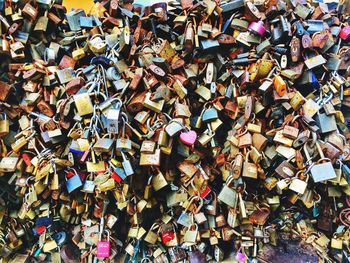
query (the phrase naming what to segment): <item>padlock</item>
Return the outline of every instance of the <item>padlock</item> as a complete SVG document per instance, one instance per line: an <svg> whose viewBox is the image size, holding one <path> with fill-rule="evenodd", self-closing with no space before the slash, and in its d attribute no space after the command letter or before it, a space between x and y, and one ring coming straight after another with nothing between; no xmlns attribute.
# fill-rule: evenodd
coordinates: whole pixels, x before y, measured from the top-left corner
<svg viewBox="0 0 350 263"><path fill-rule="evenodd" d="M44 14L44 15L40 17L39 18L36 23L35 28L34 26L34 31L39 31L43 32L47 30L49 19L47 16L48 12L46 10Z"/></svg>
<svg viewBox="0 0 350 263"><path fill-rule="evenodd" d="M122 151L121 150L122 159L123 157L122 165L125 172L126 176L129 176L134 174L134 171L131 163L129 159L127 159L126 154Z"/></svg>
<svg viewBox="0 0 350 263"><path fill-rule="evenodd" d="M295 175L296 171L295 167L290 163L290 160L285 160L287 161L283 161L275 170L277 174L283 178L291 178Z"/></svg>
<svg viewBox="0 0 350 263"><path fill-rule="evenodd" d="M184 126L182 124L177 121L173 120L171 120L165 128L165 130L170 137L173 137L179 133L184 129Z"/></svg>
<svg viewBox="0 0 350 263"><path fill-rule="evenodd" d="M277 75L276 75L273 80L274 87L278 95L282 97L285 94L287 89L286 88L286 84L282 78L281 76Z"/></svg>
<svg viewBox="0 0 350 263"><path fill-rule="evenodd" d="M94 109L90 97L88 93L82 93L80 94L72 96L74 97L74 101L79 114L81 116L87 115L93 113Z"/></svg>
<svg viewBox="0 0 350 263"><path fill-rule="evenodd" d="M108 230L105 230L105 231L107 234L107 239L106 241L102 241L102 232L100 235L100 239L97 243L97 255L96 253L97 258L109 258L110 256L111 245L110 244L110 234Z"/></svg>
<svg viewBox="0 0 350 263"><path fill-rule="evenodd" d="M318 182L335 179L337 177L332 164L330 161L330 159L326 158L325 157L322 150L320 145L319 142L316 142L316 146L320 157L316 164L313 164L310 170L311 175L313 179L316 184Z"/></svg>
<svg viewBox="0 0 350 263"><path fill-rule="evenodd" d="M258 173L257 166L253 163L249 163L249 161L250 151L246 154L245 158L245 162L244 160L243 167L242 176L245 177L256 179L258 178Z"/></svg>
<svg viewBox="0 0 350 263"><path fill-rule="evenodd" d="M2 113L3 118L4 119L0 120L0 137L2 137L8 134L10 130L9 128L10 124L9 120L7 119L7 115L6 113Z"/></svg>
<svg viewBox="0 0 350 263"><path fill-rule="evenodd" d="M79 175L74 169L74 174L71 178L67 179L66 180L66 185L68 193L71 193L76 190L82 186L83 186L83 184Z"/></svg>
<svg viewBox="0 0 350 263"><path fill-rule="evenodd" d="M305 191L307 186L307 182L309 178L309 177L308 173L306 176L301 172L303 171L299 171L296 175L295 178L291 179L291 181L289 185L289 189L301 195L304 194Z"/></svg>
<svg viewBox="0 0 350 263"><path fill-rule="evenodd" d="M3 172L15 172L19 159L18 157L5 157L1 159L0 164L0 171Z"/></svg>
<svg viewBox="0 0 350 263"><path fill-rule="evenodd" d="M30 1L26 3L22 10L23 13L28 16L33 20L35 20L38 14L38 9L34 7L31 5L31 1Z"/></svg>
<svg viewBox="0 0 350 263"><path fill-rule="evenodd" d="M261 207L263 208L259 208L252 213L249 217L249 221L253 224L258 225L264 225L268 218L270 214L270 209L266 207Z"/></svg>
<svg viewBox="0 0 350 263"><path fill-rule="evenodd" d="M88 180L93 177L92 176L91 173L86 179L84 182L83 188L82 191L88 193L93 193L95 188L95 185L93 180Z"/></svg>
<svg viewBox="0 0 350 263"><path fill-rule="evenodd" d="M196 243L197 236L199 232L198 231L198 226L197 224L193 224L191 225L190 225L185 233L184 237L184 241L189 243L194 244Z"/></svg>
<svg viewBox="0 0 350 263"><path fill-rule="evenodd" d="M158 191L162 189L168 185L168 183L163 174L159 169L156 169L156 174L152 176L152 184L154 191Z"/></svg>
<svg viewBox="0 0 350 263"><path fill-rule="evenodd" d="M229 177L226 182L224 186L220 192L217 199L224 203L233 208L236 207L237 201L237 192L233 189L230 187L233 181L233 177Z"/></svg>
<svg viewBox="0 0 350 263"><path fill-rule="evenodd" d="M319 126L321 131L321 133L326 133L331 132L336 130L337 128L335 117L336 116L332 115L328 116L327 114L323 113L318 113L316 116L317 127L318 126Z"/></svg>
<svg viewBox="0 0 350 263"><path fill-rule="evenodd" d="M257 22L251 22L248 28L249 31L260 36L263 36L265 34L266 30L264 26L264 24L261 20Z"/></svg>
<svg viewBox="0 0 350 263"><path fill-rule="evenodd" d="M214 108L210 108L205 110L204 109L204 113L203 111L202 118L201 116L203 122L210 122L214 121L219 118L217 110Z"/></svg>
<svg viewBox="0 0 350 263"><path fill-rule="evenodd" d="M157 242L158 238L158 234L155 232L156 228L159 228L159 225L156 223L154 223L150 228L150 229L146 235L144 239L147 242L151 244L155 244Z"/></svg>

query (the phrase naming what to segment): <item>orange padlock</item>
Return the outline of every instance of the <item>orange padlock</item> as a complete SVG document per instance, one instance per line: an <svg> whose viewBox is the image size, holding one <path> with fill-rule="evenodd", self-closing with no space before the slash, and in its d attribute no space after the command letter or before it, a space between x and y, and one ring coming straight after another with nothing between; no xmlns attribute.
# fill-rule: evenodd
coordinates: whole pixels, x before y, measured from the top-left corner
<svg viewBox="0 0 350 263"><path fill-rule="evenodd" d="M277 93L280 97L284 96L285 92L286 94L286 90L287 90L285 81L283 80L281 76L277 75L278 76L275 76L273 81L274 87Z"/></svg>

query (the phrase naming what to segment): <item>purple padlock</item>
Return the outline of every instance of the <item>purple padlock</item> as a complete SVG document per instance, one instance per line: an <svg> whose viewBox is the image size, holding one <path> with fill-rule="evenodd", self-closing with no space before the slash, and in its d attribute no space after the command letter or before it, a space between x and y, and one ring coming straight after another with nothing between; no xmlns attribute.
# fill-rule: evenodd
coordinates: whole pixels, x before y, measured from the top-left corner
<svg viewBox="0 0 350 263"><path fill-rule="evenodd" d="M265 34L266 30L264 26L263 20L262 22L261 20L257 22L251 22L248 28L249 31L255 34L262 36Z"/></svg>
<svg viewBox="0 0 350 263"><path fill-rule="evenodd" d="M98 241L97 246L97 257L100 258L106 258L110 257L110 236L109 231L106 230L105 232L107 233L107 240L105 241ZM102 239L102 235L101 233L101 238L99 239Z"/></svg>

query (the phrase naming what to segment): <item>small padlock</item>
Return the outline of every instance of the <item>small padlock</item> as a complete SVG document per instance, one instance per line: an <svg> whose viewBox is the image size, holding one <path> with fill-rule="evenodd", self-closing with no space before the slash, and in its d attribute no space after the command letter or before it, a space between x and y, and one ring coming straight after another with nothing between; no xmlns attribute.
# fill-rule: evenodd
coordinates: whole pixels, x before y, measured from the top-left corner
<svg viewBox="0 0 350 263"><path fill-rule="evenodd" d="M214 108L210 108L205 110L204 111L202 115L202 121L205 122L211 122L216 120L217 118L218 120L218 113L216 109Z"/></svg>
<svg viewBox="0 0 350 263"><path fill-rule="evenodd" d="M170 137L173 137L179 133L184 129L184 126L182 124L177 121L173 120L171 120L165 128L165 130Z"/></svg>
<svg viewBox="0 0 350 263"><path fill-rule="evenodd" d="M123 157L122 165L126 175L129 176L134 174L134 171L131 163L129 159L128 160L124 152L122 151L121 150L122 159Z"/></svg>
<svg viewBox="0 0 350 263"><path fill-rule="evenodd" d="M228 177L226 182L224 186L220 192L218 196L218 199L222 202L233 208L236 207L237 201L237 192L229 186L233 183L233 177Z"/></svg>
<svg viewBox="0 0 350 263"><path fill-rule="evenodd" d="M74 175L70 178L67 180L66 178L66 185L68 193L71 193L81 187L83 184L79 175L76 171L77 170L71 169L74 171Z"/></svg>
<svg viewBox="0 0 350 263"><path fill-rule="evenodd" d="M308 173L305 177L305 175L303 175L302 171L299 171L296 175L296 177L291 179L291 181L289 185L289 189L301 195L303 195L307 187L307 182L309 178L309 177Z"/></svg>
<svg viewBox="0 0 350 263"><path fill-rule="evenodd" d="M97 258L109 258L110 256L110 249L111 251L110 242L110 234L108 230L105 230L105 231L107 234L107 239L106 241L102 241L102 232L100 235L100 239L97 243L97 255L96 253Z"/></svg>
<svg viewBox="0 0 350 263"><path fill-rule="evenodd" d="M0 137L2 137L8 134L10 130L9 128L10 124L9 120L7 118L7 114L3 112L4 113L0 113L3 117L2 121L1 119L0 122Z"/></svg>
<svg viewBox="0 0 350 263"><path fill-rule="evenodd" d="M250 155L250 151L246 154L245 159L245 161L243 165L243 167L242 176L245 177L256 179L258 178L258 171L257 167L254 163L250 163L248 160Z"/></svg>
<svg viewBox="0 0 350 263"><path fill-rule="evenodd" d="M90 180L91 177L92 179L92 174L90 174L86 179L84 183L82 191L88 193L93 193L95 188L95 185L93 180Z"/></svg>

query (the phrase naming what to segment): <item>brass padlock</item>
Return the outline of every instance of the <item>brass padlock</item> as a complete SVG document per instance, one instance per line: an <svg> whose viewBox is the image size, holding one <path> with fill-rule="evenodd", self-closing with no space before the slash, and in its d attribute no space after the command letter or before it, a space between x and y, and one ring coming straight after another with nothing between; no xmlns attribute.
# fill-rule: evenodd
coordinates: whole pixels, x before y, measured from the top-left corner
<svg viewBox="0 0 350 263"><path fill-rule="evenodd" d="M91 99L88 93L82 93L73 96L76 107L78 112L80 116L84 116L93 113L94 109Z"/></svg>
<svg viewBox="0 0 350 263"><path fill-rule="evenodd" d="M257 167L254 163L250 163L249 160L249 158L251 151L248 151L248 152L245 157L245 162L243 163L243 167L242 176L245 177L256 179L258 178L258 172Z"/></svg>
<svg viewBox="0 0 350 263"><path fill-rule="evenodd" d="M6 113L2 113L3 118L4 119L0 120L0 137L2 137L8 134L10 130L9 128L10 124L9 120L7 119L7 115Z"/></svg>

